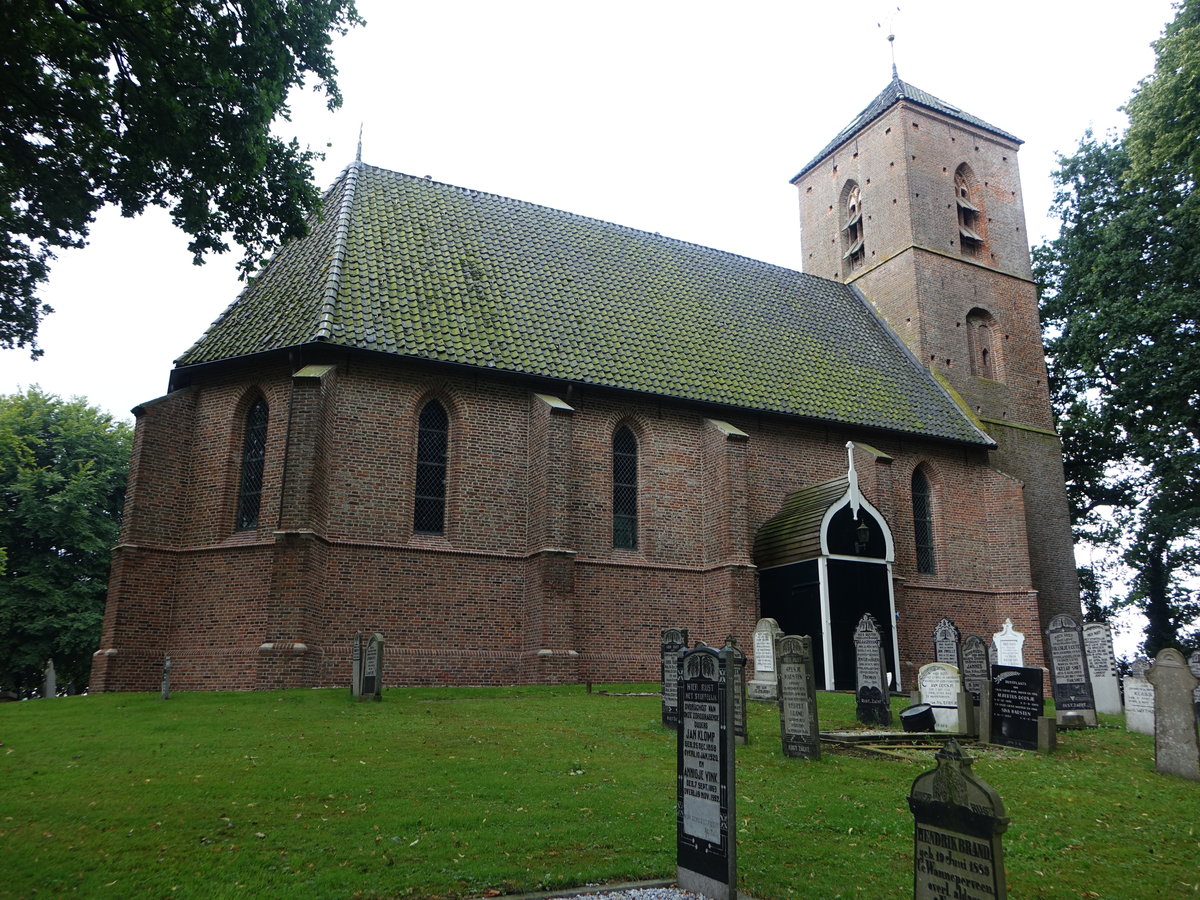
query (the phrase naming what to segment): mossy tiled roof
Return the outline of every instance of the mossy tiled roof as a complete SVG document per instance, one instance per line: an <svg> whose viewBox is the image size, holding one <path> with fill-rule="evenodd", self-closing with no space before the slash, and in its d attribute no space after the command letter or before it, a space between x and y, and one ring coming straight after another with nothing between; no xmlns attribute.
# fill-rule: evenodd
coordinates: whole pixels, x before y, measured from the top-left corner
<svg viewBox="0 0 1200 900"><path fill-rule="evenodd" d="M891 82L848 125L793 177L793 181L801 177L854 135L900 101L907 101L991 133L1019 145L1023 142L1018 138L900 79L894 73Z"/></svg>
<svg viewBox="0 0 1200 900"><path fill-rule="evenodd" d="M751 259L562 211L353 163L326 196L324 215L308 237L285 246L176 365L184 368L313 342L742 408L924 435L980 445L990 443L851 287Z"/></svg>

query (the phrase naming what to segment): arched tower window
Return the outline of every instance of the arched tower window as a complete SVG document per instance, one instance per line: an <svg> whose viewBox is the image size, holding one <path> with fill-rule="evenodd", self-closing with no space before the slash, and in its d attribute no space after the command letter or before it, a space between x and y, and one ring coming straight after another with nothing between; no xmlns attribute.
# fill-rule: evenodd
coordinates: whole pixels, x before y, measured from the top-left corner
<svg viewBox="0 0 1200 900"><path fill-rule="evenodd" d="M970 168L964 163L957 168L954 178L954 187L960 245L961 251L965 256L978 256L983 246L980 199L975 189L975 180Z"/></svg>
<svg viewBox="0 0 1200 900"><path fill-rule="evenodd" d="M637 548L637 466L637 441L631 430L623 426L614 433L612 448L613 482L613 548L632 549Z"/></svg>
<svg viewBox="0 0 1200 900"><path fill-rule="evenodd" d="M260 397L249 409L245 422L236 523L237 530L247 530L258 528L263 480L268 417L268 406L264 398Z"/></svg>
<svg viewBox="0 0 1200 900"><path fill-rule="evenodd" d="M919 468L912 473L912 497L915 545L918 572L924 574L935 574L936 566L934 549L932 493L927 475L923 469Z"/></svg>
<svg viewBox="0 0 1200 900"><path fill-rule="evenodd" d="M996 330L995 321L991 314L982 308L973 308L966 317L971 365L971 373L977 376L996 380L1000 378L1000 361L995 340Z"/></svg>
<svg viewBox="0 0 1200 900"><path fill-rule="evenodd" d="M847 274L860 267L865 259L865 246L864 223L862 209L861 192L857 183L849 180L843 190L842 201L842 239L844 270Z"/></svg>
<svg viewBox="0 0 1200 900"><path fill-rule="evenodd" d="M414 514L414 530L419 533L440 534L444 533L445 517L446 478L449 421L445 408L436 400L430 400L420 412L418 432Z"/></svg>

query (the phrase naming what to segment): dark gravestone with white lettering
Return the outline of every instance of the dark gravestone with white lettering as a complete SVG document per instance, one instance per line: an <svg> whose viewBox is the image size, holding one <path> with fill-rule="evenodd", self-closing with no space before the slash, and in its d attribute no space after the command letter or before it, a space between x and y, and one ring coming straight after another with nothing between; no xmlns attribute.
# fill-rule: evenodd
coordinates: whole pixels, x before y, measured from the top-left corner
<svg viewBox="0 0 1200 900"><path fill-rule="evenodd" d="M972 697L975 706L979 707L984 684L989 676L988 650L984 641L979 635L970 635L962 643L961 648L962 666L961 671L965 689Z"/></svg>
<svg viewBox="0 0 1200 900"><path fill-rule="evenodd" d="M662 630L660 647L661 661L662 706L661 713L663 726L676 730L679 724L678 684L679 676L679 660L682 653L686 651L688 642L688 629L669 628Z"/></svg>
<svg viewBox="0 0 1200 900"><path fill-rule="evenodd" d="M1088 672L1082 629L1075 619L1068 615L1060 614L1052 618L1047 632L1057 723L1064 724L1064 716L1072 714L1081 715L1087 725L1095 726L1097 722L1094 698Z"/></svg>
<svg viewBox="0 0 1200 900"><path fill-rule="evenodd" d="M351 654L351 697L361 697L362 687L362 640L360 631L355 633L352 639Z"/></svg>
<svg viewBox="0 0 1200 900"><path fill-rule="evenodd" d="M745 745L748 739L746 713L747 700L746 675L747 659L745 653L738 648L733 636L729 636L724 649L729 651L733 662L734 686L734 735L736 744Z"/></svg>
<svg viewBox="0 0 1200 900"><path fill-rule="evenodd" d="M1007 666L991 666L991 724L990 739L992 743L1030 751L1038 751L1038 723L1044 712L1043 673L1042 668Z"/></svg>
<svg viewBox="0 0 1200 900"><path fill-rule="evenodd" d="M677 737L677 880L679 887L715 900L736 900L736 860L735 753L733 728L734 683L732 653L702 646L684 653L681 664L680 691L680 726Z"/></svg>
<svg viewBox="0 0 1200 900"><path fill-rule="evenodd" d="M381 701L384 652L384 636L376 631L367 641L363 662L362 684L360 700Z"/></svg>
<svg viewBox="0 0 1200 900"><path fill-rule="evenodd" d="M914 844L914 900L1004 900L1007 896L1001 836L1009 825L1002 802L994 790L971 771L972 759L965 756L956 740L950 739L936 756L937 768L914 779L908 802L915 819Z"/></svg>
<svg viewBox="0 0 1200 900"><path fill-rule="evenodd" d="M961 670L960 647L961 636L959 630L950 618L943 618L936 625L933 633L935 654L933 659L937 662L949 664Z"/></svg>
<svg viewBox="0 0 1200 900"><path fill-rule="evenodd" d="M1155 771L1200 781L1200 743L1198 739L1193 698L1195 689L1199 686L1197 677L1192 674L1182 653L1173 648L1165 648L1158 653L1147 675L1148 681L1154 686L1155 706L1154 734L1155 738Z"/></svg>
<svg viewBox="0 0 1200 900"><path fill-rule="evenodd" d="M788 757L820 759L820 739L816 699L816 689L811 636L785 636L777 639L774 654L778 676L778 698L783 752Z"/></svg>
<svg viewBox="0 0 1200 900"><path fill-rule="evenodd" d="M891 725L890 698L880 633L874 617L866 612L859 621L854 634L856 665L856 716L859 722L868 725Z"/></svg>

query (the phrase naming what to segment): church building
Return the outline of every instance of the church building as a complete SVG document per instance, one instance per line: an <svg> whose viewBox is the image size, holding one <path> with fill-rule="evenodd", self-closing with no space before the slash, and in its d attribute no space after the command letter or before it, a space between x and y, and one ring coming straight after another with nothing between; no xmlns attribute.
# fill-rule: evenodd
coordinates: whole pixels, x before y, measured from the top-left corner
<svg viewBox="0 0 1200 900"><path fill-rule="evenodd" d="M1007 618L1027 634L1026 665L1042 664L1041 630L1054 614L1080 612L1059 441L1053 427L1018 172L1019 139L896 78L793 179L800 202L804 272L549 208L352 162L329 191L309 236L286 245L172 369L168 394L139 406L126 505L91 690L153 690L169 655L175 689L245 689L348 685L352 635L379 631L386 636L385 685L490 684L657 680L660 630L676 626L713 645L732 635L746 648L759 617L774 616L786 633L811 634L826 688L853 688L853 629L865 611L880 623L894 689L908 689L933 653L932 628L943 616L988 641Z"/></svg>

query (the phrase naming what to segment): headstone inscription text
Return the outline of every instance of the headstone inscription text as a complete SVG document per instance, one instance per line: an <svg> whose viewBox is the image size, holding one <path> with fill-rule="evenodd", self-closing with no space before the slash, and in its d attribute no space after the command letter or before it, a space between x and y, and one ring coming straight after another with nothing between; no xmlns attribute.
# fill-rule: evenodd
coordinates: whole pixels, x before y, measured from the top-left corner
<svg viewBox="0 0 1200 900"><path fill-rule="evenodd" d="M680 686L680 725L677 736L677 879L680 887L717 900L736 899L736 850L730 826L736 820L735 805L733 718L733 653L703 646L687 652L682 656Z"/></svg>
<svg viewBox="0 0 1200 900"><path fill-rule="evenodd" d="M1025 641L1025 635L1021 632L1015 630L1011 619L1006 619L1001 630L993 635L993 641L996 651L996 657L992 664L1010 666L1023 667L1023 645Z"/></svg>
<svg viewBox="0 0 1200 900"><path fill-rule="evenodd" d="M1111 627L1107 623L1099 622L1083 624L1083 633L1088 672L1092 687L1096 711L1107 714L1120 714L1122 710L1116 662L1114 653Z"/></svg>
<svg viewBox="0 0 1200 900"><path fill-rule="evenodd" d="M937 768L914 779L908 802L915 819L914 840L914 900L1007 900L1001 837L1010 823L998 794L971 771L972 759L963 755L958 742L951 738L936 756Z"/></svg>
<svg viewBox="0 0 1200 900"><path fill-rule="evenodd" d="M672 729L678 729L679 723L678 687L679 675L679 663L682 653L686 651L688 640L688 630L679 628L662 629L660 647L661 661L662 725Z"/></svg>
<svg viewBox="0 0 1200 900"><path fill-rule="evenodd" d="M958 732L960 728L958 701L961 688L961 677L957 668L950 664L934 662L921 667L918 672L918 685L922 703L928 704L932 709L935 722L935 730L945 732Z"/></svg>
<svg viewBox="0 0 1200 900"><path fill-rule="evenodd" d="M1044 711L1043 670L1039 668L1006 666L991 666L991 743L1032 751L1038 751L1038 722Z"/></svg>
<svg viewBox="0 0 1200 900"><path fill-rule="evenodd" d="M866 612L859 621L854 634L856 662L856 716L859 722L869 725L891 725L890 697L879 629L873 616Z"/></svg>
<svg viewBox="0 0 1200 900"><path fill-rule="evenodd" d="M961 669L960 648L961 633L951 619L944 617L936 625L933 633L935 654L933 659L937 662L945 663Z"/></svg>
<svg viewBox="0 0 1200 900"><path fill-rule="evenodd" d="M971 694L974 705L979 706L984 685L989 676L989 665L987 648L982 638L976 635L970 635L963 642L961 647L962 667L962 674L965 689Z"/></svg>
<svg viewBox="0 0 1200 900"><path fill-rule="evenodd" d="M1142 675L1131 674L1123 679L1126 730L1153 736L1155 732L1154 727L1154 686Z"/></svg>
<svg viewBox="0 0 1200 900"><path fill-rule="evenodd" d="M782 745L784 754L792 758L820 759L820 738L815 690L815 678L811 636L785 636L778 639L775 656L778 668L778 689Z"/></svg>
<svg viewBox="0 0 1200 900"><path fill-rule="evenodd" d="M1050 653L1053 690L1057 720L1061 725L1064 715L1071 713L1082 714L1086 723L1092 726L1097 724L1094 699L1087 668L1082 629L1073 617L1061 613L1051 619L1047 632Z"/></svg>
<svg viewBox="0 0 1200 900"><path fill-rule="evenodd" d="M774 618L762 618L757 622L753 635L754 675L748 686L749 699L773 701L777 699L777 685L775 651L775 641L784 634Z"/></svg>

